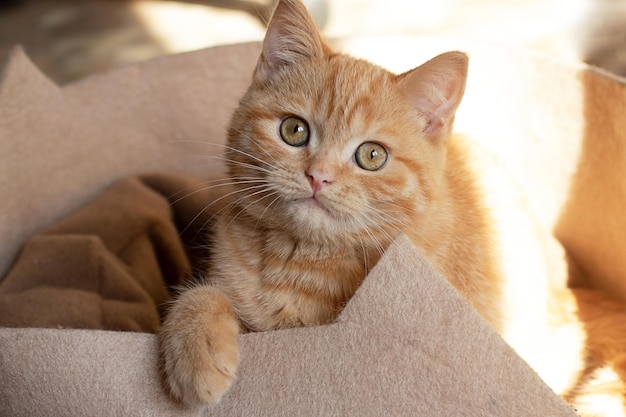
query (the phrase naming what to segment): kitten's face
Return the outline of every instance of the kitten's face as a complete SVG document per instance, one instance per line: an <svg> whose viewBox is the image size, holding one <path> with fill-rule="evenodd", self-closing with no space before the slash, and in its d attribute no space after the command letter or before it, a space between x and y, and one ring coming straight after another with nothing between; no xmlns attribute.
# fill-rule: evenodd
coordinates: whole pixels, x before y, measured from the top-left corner
<svg viewBox="0 0 626 417"><path fill-rule="evenodd" d="M398 76L369 63L332 52L322 40L304 6L298 0L280 0L270 22L252 84L232 118L227 155L232 178L238 185L239 206L263 224L292 231L295 236L317 238L326 241L337 238L363 241L364 237L389 240L409 224L413 226L429 203L442 177L445 154L444 142L449 133L454 113L463 93L468 60L461 52L444 54L409 72Z"/></svg>
<svg viewBox="0 0 626 417"><path fill-rule="evenodd" d="M441 150L423 137L424 123L398 90L394 75L370 64L343 56L336 55L327 61L292 69L277 75L269 85L253 85L233 119L230 144L237 151L230 151L228 157L235 161L231 166L232 177L241 181L240 188L248 196L242 205L256 217L270 224L292 230L297 234L329 236L385 233L394 236L409 216L414 216L426 202L430 179L420 175L426 169L434 169Z"/></svg>

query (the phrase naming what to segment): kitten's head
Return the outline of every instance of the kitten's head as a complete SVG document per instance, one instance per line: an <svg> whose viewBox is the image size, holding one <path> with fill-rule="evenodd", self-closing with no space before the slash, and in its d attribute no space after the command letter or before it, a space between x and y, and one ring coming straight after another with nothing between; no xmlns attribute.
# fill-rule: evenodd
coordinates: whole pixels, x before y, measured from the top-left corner
<svg viewBox="0 0 626 417"><path fill-rule="evenodd" d="M227 155L231 177L238 182L240 206L262 224L293 231L296 236L326 239L390 238L414 222L427 208L443 176L445 153L444 142L449 135L455 111L463 94L467 69L467 56L457 52L443 54L407 73L395 75L375 65L333 52L322 40L304 6L298 0L280 0L271 20L251 85L231 120Z"/></svg>

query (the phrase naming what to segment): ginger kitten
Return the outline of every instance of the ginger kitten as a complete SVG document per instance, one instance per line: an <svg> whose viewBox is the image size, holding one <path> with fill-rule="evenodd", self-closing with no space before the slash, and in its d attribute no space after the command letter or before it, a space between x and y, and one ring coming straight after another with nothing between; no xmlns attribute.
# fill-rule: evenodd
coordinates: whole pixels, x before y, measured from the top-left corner
<svg viewBox="0 0 626 417"><path fill-rule="evenodd" d="M366 62L335 53L323 42L304 6L298 0L281 0L271 20L251 85L231 119L226 156L233 188L220 202L211 232L214 243L204 282L182 292L170 309L159 335L166 385L173 396L185 404L217 403L233 382L239 361L237 334L243 332L325 324L334 320L389 244L401 231L407 234L413 242L494 328L500 329L500 283L492 265L488 226L461 149L451 134L454 115L464 92L468 61L464 53L448 52L400 76Z"/></svg>

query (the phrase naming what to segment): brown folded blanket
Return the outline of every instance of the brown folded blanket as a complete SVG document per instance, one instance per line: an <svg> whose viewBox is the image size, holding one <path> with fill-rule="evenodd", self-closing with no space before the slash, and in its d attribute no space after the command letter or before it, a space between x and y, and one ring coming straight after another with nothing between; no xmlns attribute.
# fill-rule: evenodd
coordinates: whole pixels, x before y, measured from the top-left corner
<svg viewBox="0 0 626 417"><path fill-rule="evenodd" d="M204 209L209 199L209 193L196 187L200 180L173 174L155 174L141 177L129 177L118 182L97 198L67 218L42 231L27 242L5 278L0 283L0 326L13 327L54 327L155 332L165 305L170 298L168 288L181 283L191 275L192 265L200 261L204 236L201 229L210 216Z"/></svg>

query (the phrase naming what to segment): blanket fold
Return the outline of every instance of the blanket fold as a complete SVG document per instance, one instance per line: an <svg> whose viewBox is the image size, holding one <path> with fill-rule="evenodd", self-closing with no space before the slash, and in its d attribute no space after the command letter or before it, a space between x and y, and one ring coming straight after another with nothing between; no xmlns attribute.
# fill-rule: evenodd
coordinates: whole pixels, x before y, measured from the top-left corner
<svg viewBox="0 0 626 417"><path fill-rule="evenodd" d="M168 288L182 283L192 272L192 263L197 263L203 249L201 228L207 220L203 209L207 203L207 193L194 188L197 179L174 174L153 174L140 177L128 177L113 185L100 196L65 219L40 232L27 242L6 277L0 284L0 326L13 327L53 327L155 332L158 327L163 310L170 298Z"/></svg>

